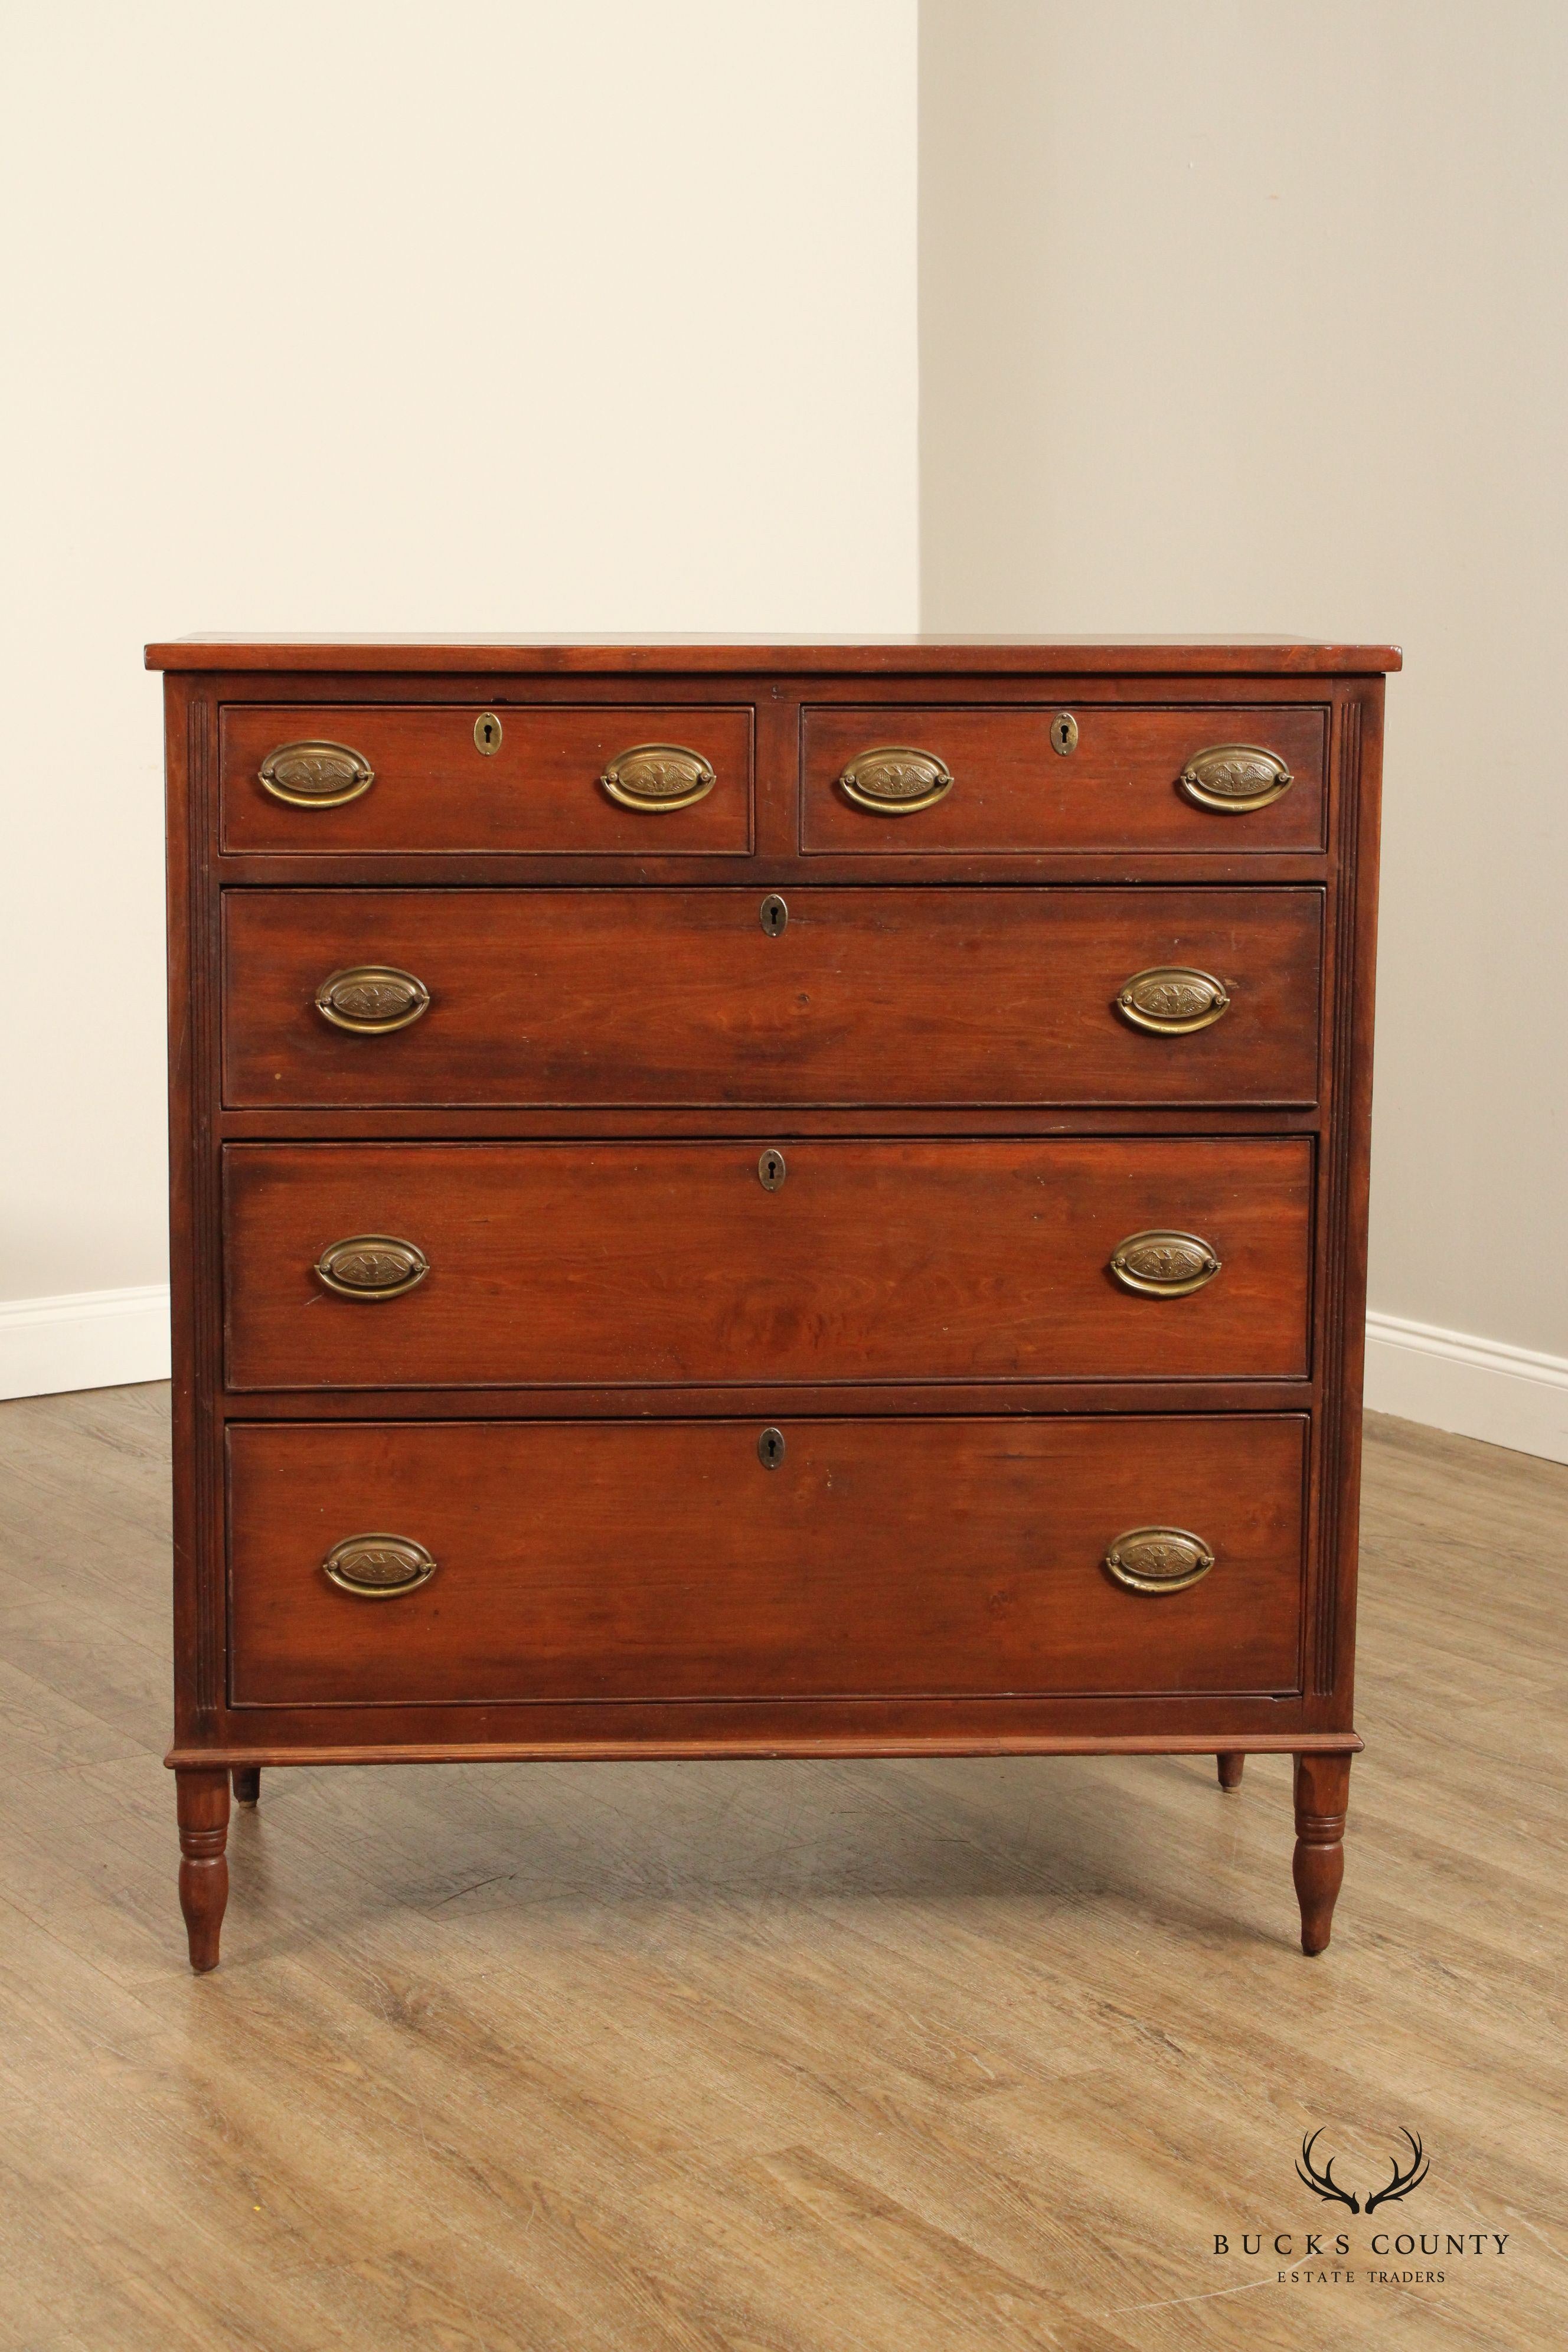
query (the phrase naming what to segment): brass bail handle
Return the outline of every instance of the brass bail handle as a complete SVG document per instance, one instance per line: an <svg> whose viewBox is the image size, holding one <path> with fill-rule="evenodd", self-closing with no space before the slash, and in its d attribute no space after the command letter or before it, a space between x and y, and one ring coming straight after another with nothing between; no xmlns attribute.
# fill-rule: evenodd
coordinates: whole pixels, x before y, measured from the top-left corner
<svg viewBox="0 0 1568 2352"><path fill-rule="evenodd" d="M1150 1526L1128 1530L1115 1539L1104 1555L1104 1565L1110 1577L1126 1590L1141 1594L1158 1595L1184 1591L1207 1575L1215 1564L1215 1553L1201 1537L1177 1527Z"/></svg>
<svg viewBox="0 0 1568 2352"><path fill-rule="evenodd" d="M1115 1000L1116 1010L1132 1026L1148 1034L1168 1035L1193 1034L1215 1024L1228 1011L1232 999L1217 977L1196 967L1160 966L1146 969L1126 981Z"/></svg>
<svg viewBox="0 0 1568 2352"><path fill-rule="evenodd" d="M1226 744L1208 747L1194 755L1178 779L1181 791L1196 806L1230 814L1244 814L1265 807L1281 796L1294 780L1290 769L1279 755L1258 745Z"/></svg>
<svg viewBox="0 0 1568 2352"><path fill-rule="evenodd" d="M395 1236L381 1234L360 1234L338 1241L323 1250L312 1269L323 1286L337 1295L363 1304L401 1297L422 1282L430 1271L428 1259L417 1245Z"/></svg>
<svg viewBox="0 0 1568 2352"><path fill-rule="evenodd" d="M863 751L848 761L837 779L839 791L855 805L884 817L913 814L936 803L952 789L955 779L944 761L935 753L910 746L881 746Z"/></svg>
<svg viewBox="0 0 1568 2352"><path fill-rule="evenodd" d="M360 796L374 782L374 772L368 760L355 749L330 740L308 740L279 745L265 757L258 772L260 787L275 799L293 807L314 809L339 806Z"/></svg>
<svg viewBox="0 0 1568 2352"><path fill-rule="evenodd" d="M668 744L647 744L631 747L616 756L598 779L604 791L621 806L645 813L669 813L689 807L711 792L717 781L716 771L703 755L687 747Z"/></svg>
<svg viewBox="0 0 1568 2352"><path fill-rule="evenodd" d="M352 1034L384 1034L406 1027L421 1017L431 1003L429 990L416 975L395 966L378 964L351 966L330 974L319 986L313 1002L318 1013L332 1026Z"/></svg>
<svg viewBox="0 0 1568 2352"><path fill-rule="evenodd" d="M1117 1247L1110 1261L1110 1272L1123 1289L1137 1295L1161 1298L1186 1297L1207 1285L1221 1270L1221 1262L1212 1246L1200 1236L1183 1231L1152 1228L1126 1237Z"/></svg>
<svg viewBox="0 0 1568 2352"><path fill-rule="evenodd" d="M423 1586L437 1571L437 1563L424 1546L411 1538L391 1533L367 1533L346 1538L332 1547L321 1562L322 1572L337 1588L356 1597L379 1600L398 1597Z"/></svg>

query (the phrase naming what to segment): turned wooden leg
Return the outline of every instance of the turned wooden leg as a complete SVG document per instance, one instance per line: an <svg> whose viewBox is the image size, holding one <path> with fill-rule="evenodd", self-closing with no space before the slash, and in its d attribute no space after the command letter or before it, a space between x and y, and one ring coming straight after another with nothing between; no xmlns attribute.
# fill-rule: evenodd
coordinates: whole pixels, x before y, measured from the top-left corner
<svg viewBox="0 0 1568 2352"><path fill-rule="evenodd" d="M1220 1787L1226 1791L1237 1790L1241 1784L1245 1761L1245 1751L1221 1751L1216 1756L1217 1775Z"/></svg>
<svg viewBox="0 0 1568 2352"><path fill-rule="evenodd" d="M235 1767L231 1774L234 1801L246 1806L255 1806L258 1801L261 1774L261 1767Z"/></svg>
<svg viewBox="0 0 1568 2352"><path fill-rule="evenodd" d="M1350 1756L1342 1753L1300 1754L1295 1760L1294 1798L1297 1837L1293 1861L1293 1875L1300 1909L1302 1949L1309 1955L1319 1955L1329 1945L1334 1905L1343 1875L1343 1838L1348 1796Z"/></svg>
<svg viewBox="0 0 1568 2352"><path fill-rule="evenodd" d="M218 1964L220 1930L228 1891L228 1874L225 1853L229 1814L230 1783L226 1769L178 1768L175 1773L178 1825L182 1857L179 1873L180 1901L187 1929L191 1967L197 1972L211 1970Z"/></svg>

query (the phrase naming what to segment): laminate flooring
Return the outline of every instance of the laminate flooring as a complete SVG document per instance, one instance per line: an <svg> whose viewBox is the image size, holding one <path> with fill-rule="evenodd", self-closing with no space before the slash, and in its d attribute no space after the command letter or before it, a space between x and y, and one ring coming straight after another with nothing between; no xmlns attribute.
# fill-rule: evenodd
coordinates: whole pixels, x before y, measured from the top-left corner
<svg viewBox="0 0 1568 2352"><path fill-rule="evenodd" d="M166 1391L145 1387L0 1406L0 2346L12 2352L1531 2352L1568 2343L1563 1969L1568 1469L1388 1421L1368 1426L1358 1726L1345 1882L1330 1953L1308 1962L1297 1948L1288 1759L1249 1759L1241 1792L1222 1795L1207 1758L277 1769L233 1822L223 1967L194 1979L180 1927L168 1736ZM1363 2198L1415 2131L1431 2162L1419 2188L1368 2215L1321 2201L1294 2173L1304 2134L1321 2128L1315 2158Z"/></svg>

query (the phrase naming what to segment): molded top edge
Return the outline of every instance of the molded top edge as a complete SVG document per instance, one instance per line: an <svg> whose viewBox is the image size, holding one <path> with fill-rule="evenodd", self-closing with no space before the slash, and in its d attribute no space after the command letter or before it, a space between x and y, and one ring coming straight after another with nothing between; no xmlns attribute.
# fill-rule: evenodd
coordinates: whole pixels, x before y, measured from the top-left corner
<svg viewBox="0 0 1568 2352"><path fill-rule="evenodd" d="M1366 675L1399 671L1404 657L1398 646L1342 645L1273 636L1100 639L916 635L877 640L771 637L717 639L697 635L601 636L574 641L511 635L247 636L207 634L147 645L144 657L149 669L201 672L550 673L916 675L921 674Z"/></svg>

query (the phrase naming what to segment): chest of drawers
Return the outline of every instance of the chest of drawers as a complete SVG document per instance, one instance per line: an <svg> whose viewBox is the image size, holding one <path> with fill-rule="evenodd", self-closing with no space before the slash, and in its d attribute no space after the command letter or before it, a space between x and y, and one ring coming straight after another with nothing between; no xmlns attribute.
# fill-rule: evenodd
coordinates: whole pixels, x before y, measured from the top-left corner
<svg viewBox="0 0 1568 2352"><path fill-rule="evenodd" d="M1293 1755L1302 1944L1323 1948L1340 1878L1350 1755L1377 810L1384 686L1394 649L1305 645L285 643L194 640L148 648L167 677L175 1462L175 1785L191 1964L217 1962L230 1793L254 1803L266 1766L433 1759L1196 1752L1236 1789L1248 1750Z"/></svg>

